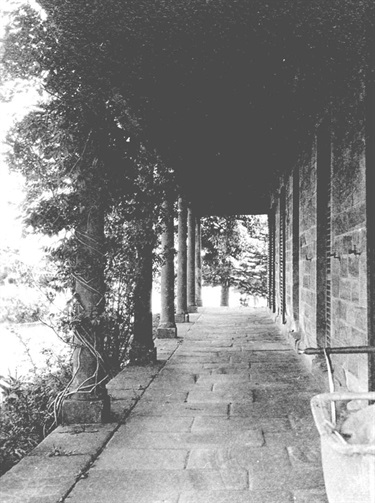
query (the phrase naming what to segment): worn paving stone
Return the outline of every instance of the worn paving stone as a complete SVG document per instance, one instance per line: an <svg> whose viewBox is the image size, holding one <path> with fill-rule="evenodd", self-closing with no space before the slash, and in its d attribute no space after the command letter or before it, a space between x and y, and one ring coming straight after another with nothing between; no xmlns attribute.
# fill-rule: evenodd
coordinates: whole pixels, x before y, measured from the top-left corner
<svg viewBox="0 0 375 503"><path fill-rule="evenodd" d="M315 444L307 444L305 443L301 445L291 446L287 447L289 457L291 464L295 467L311 466L312 465L321 466L321 456L320 443L316 442Z"/></svg>
<svg viewBox="0 0 375 503"><path fill-rule="evenodd" d="M323 475L320 469L315 468L303 469L290 469L290 467L286 467L283 471L279 468L273 472L269 469L264 470L258 470L255 468L250 471L250 489L254 491L261 490L286 491L290 491L312 489L324 489L324 484Z"/></svg>
<svg viewBox="0 0 375 503"><path fill-rule="evenodd" d="M312 435L301 433L297 433L292 431L278 432L271 431L267 432L264 431L265 442L267 446L272 447L284 446L289 447L297 446L298 447L307 445L312 446L315 448L320 448L320 438L316 434Z"/></svg>
<svg viewBox="0 0 375 503"><path fill-rule="evenodd" d="M183 470L186 466L189 451L180 449L164 449L160 450L149 448L139 449L133 448L109 447L103 451L90 470L90 473L94 473L98 470L165 470Z"/></svg>
<svg viewBox="0 0 375 503"><path fill-rule="evenodd" d="M192 448L197 445L203 446L221 445L238 444L257 447L264 445L264 439L262 430L258 429L239 432L234 430L230 431L204 431L188 433L171 433L157 432L157 434L140 432L138 428L128 427L124 424L109 442L108 447L123 448L138 448L169 449L179 449Z"/></svg>
<svg viewBox="0 0 375 503"><path fill-rule="evenodd" d="M194 421L194 417L167 417L163 416L141 417L136 417L130 416L126 423L129 428L133 426L144 433L151 432L190 432Z"/></svg>
<svg viewBox="0 0 375 503"><path fill-rule="evenodd" d="M107 470L98 470L85 479L79 481L69 499L69 503L107 503L118 502L137 503L141 502L148 503L156 501L166 501L177 499L180 493L184 491L192 491L239 490L247 490L247 474L242 473L233 478L224 478L220 472L213 470L132 470L125 471ZM106 484L102 483L105 479Z"/></svg>
<svg viewBox="0 0 375 503"><path fill-rule="evenodd" d="M284 449L272 450L265 447L247 446L240 444L231 444L226 447L222 445L208 448L197 447L191 450L188 460L187 468L216 469L221 470L225 468L235 469L239 468L256 471L268 471L276 473L279 470L283 471L287 467L291 467L286 450Z"/></svg>
<svg viewBox="0 0 375 503"><path fill-rule="evenodd" d="M291 468L291 464L285 446L279 446L271 448L264 444L264 446L260 448L255 448L242 445L231 446L230 455L232 459L236 460L237 464L255 473L258 472L264 472L277 473L287 469Z"/></svg>
<svg viewBox="0 0 375 503"><path fill-rule="evenodd" d="M293 492L294 501L297 503L328 503L327 495L326 494L325 489L321 488L316 489L304 490L298 490Z"/></svg>
<svg viewBox="0 0 375 503"><path fill-rule="evenodd" d="M73 455L71 456L28 456L24 458L8 472L1 477L0 490L0 502L5 503L55 503L61 499L73 485L82 472L88 465L92 458L90 455Z"/></svg>
<svg viewBox="0 0 375 503"><path fill-rule="evenodd" d="M188 468L213 469L221 470L228 469L237 469L239 468L248 470L252 473L264 473L268 471L271 473L283 473L287 468L292 471L292 466L289 461L287 452L285 448L275 449L270 449L266 447L251 447L238 444L231 444L226 447L221 446L206 448L197 447L191 450L188 460Z"/></svg>
<svg viewBox="0 0 375 503"><path fill-rule="evenodd" d="M200 376L197 381L197 384L201 384L206 382L210 382L213 384L224 383L231 384L235 387L239 383L244 383L250 381L250 372L246 372L248 371L238 374L218 374L207 376Z"/></svg>
<svg viewBox="0 0 375 503"><path fill-rule="evenodd" d="M248 390L245 392L233 390L217 391L213 386L213 390L208 392L203 390L197 390L193 389L188 395L187 400L188 403L210 403L221 402L230 403L236 400L240 400L246 402L246 403L253 402L254 398L253 390Z"/></svg>
<svg viewBox="0 0 375 503"><path fill-rule="evenodd" d="M213 384L209 382L202 383L198 383L193 380L192 381L178 380L177 378L176 382L171 381L161 380L153 383L148 390L151 394L155 390L159 390L163 392L168 393L175 392L177 386L181 392L188 392L193 389L200 390L212 391ZM198 376L195 378L198 379Z"/></svg>
<svg viewBox="0 0 375 503"><path fill-rule="evenodd" d="M60 456L81 455L86 454L95 455L109 439L117 427L117 424L91 425L76 425L64 427L60 426L44 439L30 454L32 456Z"/></svg>
<svg viewBox="0 0 375 503"><path fill-rule="evenodd" d="M294 501L292 496L290 493L282 492L266 492L240 491L202 491L198 492L182 492L178 503L288 503Z"/></svg>
<svg viewBox="0 0 375 503"><path fill-rule="evenodd" d="M70 455L62 456L58 455L54 456L27 456L23 459L1 478L1 486L2 488L8 477L14 477L20 479L28 479L33 480L60 477L65 477L72 476L73 478L79 475L88 465L92 459L91 455Z"/></svg>
<svg viewBox="0 0 375 503"><path fill-rule="evenodd" d="M0 499L1 503L56 503L63 500L62 499L71 488L75 480L68 476L53 477L33 479L25 478L25 479L6 474L1 477L0 492Z"/></svg>
<svg viewBox="0 0 375 503"><path fill-rule="evenodd" d="M301 415L305 415L310 417L311 413L310 408L310 399L301 398L300 400L294 400L294 399L282 401L283 400L278 400L267 402L256 402L251 403L237 402L232 402L231 407L230 414L234 416L242 416L244 417L254 415L268 415L272 417L287 417L291 409L295 409L295 412Z"/></svg>
<svg viewBox="0 0 375 503"><path fill-rule="evenodd" d="M186 416L207 415L228 416L228 404L224 403L208 403L190 404L186 403L166 404L155 404L151 402L141 402L143 403L138 403L132 413L139 416L148 415L160 415L161 413L172 416Z"/></svg>
<svg viewBox="0 0 375 503"><path fill-rule="evenodd" d="M215 368L211 368L211 374L214 375L220 374L227 375L239 375L243 373L245 369L245 371L249 369L249 365L247 364L232 364L234 365L223 367ZM204 367L207 368L207 366Z"/></svg>
<svg viewBox="0 0 375 503"><path fill-rule="evenodd" d="M291 426L287 418L275 418L261 415L255 421L254 417L229 417L231 418L204 416L196 416L192 425L192 432L203 430L225 431L230 430L239 431L245 431L251 429L260 429L265 433L274 432L278 433L283 432L293 434Z"/></svg>
<svg viewBox="0 0 375 503"><path fill-rule="evenodd" d="M189 391L179 392L174 389L170 389L169 391L157 389L148 392L142 397L142 402L157 402L160 404L164 404L178 402L182 403L186 401L188 396Z"/></svg>

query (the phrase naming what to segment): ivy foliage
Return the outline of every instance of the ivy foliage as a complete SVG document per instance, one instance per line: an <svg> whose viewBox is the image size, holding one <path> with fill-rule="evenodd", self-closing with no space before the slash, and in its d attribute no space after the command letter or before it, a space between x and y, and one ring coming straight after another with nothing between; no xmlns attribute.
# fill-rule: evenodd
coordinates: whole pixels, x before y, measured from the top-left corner
<svg viewBox="0 0 375 503"><path fill-rule="evenodd" d="M335 95L345 94L367 64L373 29L373 4L369 0L297 1L225 0L165 0L158 2L147 0L64 0L39 0L40 12L24 5L15 12L6 36L3 59L3 79L32 79L40 83L41 105L16 126L8 139L14 148L10 159L11 167L25 175L27 186L26 223L38 231L62 237L59 246L49 251L60 266L60 275L72 286L79 276L86 282L95 275L105 300L91 322L97 324L117 323L121 333L126 333L132 317L109 306L125 306L112 292L115 284L127 298L135 282L133 254L144 237L144 208L152 208L152 241L160 215L160 201L172 178L166 164L178 170L187 166L218 165L218 150L224 166L240 166L241 155L248 157L248 134L252 139L252 160L266 165L271 155L264 146L272 145L272 162L291 155L324 108ZM104 215L105 242L94 241L98 251L95 260L89 252L90 261L83 258L90 248L86 237L82 244L82 230L87 222L87 215L100 210ZM231 252L237 258L239 252L234 248Z"/></svg>
<svg viewBox="0 0 375 503"><path fill-rule="evenodd" d="M13 148L9 158L10 167L24 176L26 182L25 223L29 229L60 238L58 243L47 250L51 258L58 266L58 275L64 287L70 287L75 294L60 322L60 328L69 338L72 331L96 334L104 346L99 348L106 366L105 371L112 375L125 364L134 318L134 291L137 281L141 281L137 266L138 252L145 242L155 247L161 216L161 202L169 185L171 176L161 159L141 142L138 123L113 81L113 71L108 72L108 53L102 56L94 37L104 36L103 29L109 29L99 12L84 2L68 2L58 7L52 2L43 2L45 12L37 13L27 6L21 7L15 14L8 31L3 64L7 78L38 79L42 98L39 106L15 126L7 138ZM97 291L99 302L91 311L82 312L77 295L77 283ZM112 12L111 22L117 22L116 15ZM151 222L145 226L145 219Z"/></svg>

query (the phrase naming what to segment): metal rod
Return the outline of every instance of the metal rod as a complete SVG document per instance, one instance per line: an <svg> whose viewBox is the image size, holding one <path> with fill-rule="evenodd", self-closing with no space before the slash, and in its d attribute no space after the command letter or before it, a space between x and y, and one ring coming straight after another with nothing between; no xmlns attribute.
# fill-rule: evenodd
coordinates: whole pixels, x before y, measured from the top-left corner
<svg viewBox="0 0 375 503"><path fill-rule="evenodd" d="M328 354L352 354L371 353L375 353L375 347L365 346L350 346L348 347L335 347L317 348L313 348L299 349L298 352L300 354L313 355L317 355L324 354L324 350Z"/></svg>

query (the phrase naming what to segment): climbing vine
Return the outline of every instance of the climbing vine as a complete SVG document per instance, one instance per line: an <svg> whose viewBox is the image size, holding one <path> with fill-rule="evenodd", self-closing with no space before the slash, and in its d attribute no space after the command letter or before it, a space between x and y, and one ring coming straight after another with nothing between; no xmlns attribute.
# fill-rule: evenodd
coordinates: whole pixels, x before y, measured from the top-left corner
<svg viewBox="0 0 375 503"><path fill-rule="evenodd" d="M131 329L137 250L145 238L144 208L148 208L152 218L150 242L155 243L163 191L172 185L169 166L177 170L193 164L192 150L205 162L217 162L217 144L224 146L231 135L239 104L246 104L247 117L257 122L244 124L243 131L262 132L263 142L274 145L273 157L266 157L279 170L281 155L286 163L297 153L301 143L333 98L345 96L357 81L358 72L368 68L370 43L373 39L373 7L370 1L345 0L323 1L272 2L240 0L235 2L168 0L163 2L107 0L65 0L39 0L40 11L23 6L15 12L7 33L3 61L3 80L30 79L39 84L41 104L15 127L9 138L13 148L10 165L25 176L27 190L25 224L37 231L60 237L58 245L48 251L59 266L59 274L73 293L67 326L91 353L105 375L110 367L118 368L121 363L114 361L116 353L124 357ZM242 77L250 69L251 79ZM105 378L95 376L94 384ZM262 156L269 154L261 147Z"/></svg>

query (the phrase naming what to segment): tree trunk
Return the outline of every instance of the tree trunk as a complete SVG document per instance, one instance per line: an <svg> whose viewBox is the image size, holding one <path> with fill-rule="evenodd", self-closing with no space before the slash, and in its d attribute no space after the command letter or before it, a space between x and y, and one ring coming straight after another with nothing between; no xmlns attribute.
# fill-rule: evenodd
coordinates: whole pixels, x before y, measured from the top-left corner
<svg viewBox="0 0 375 503"><path fill-rule="evenodd" d="M220 306L223 307L228 307L229 305L229 295L230 287L228 283L226 282L224 282L221 286L221 297Z"/></svg>

